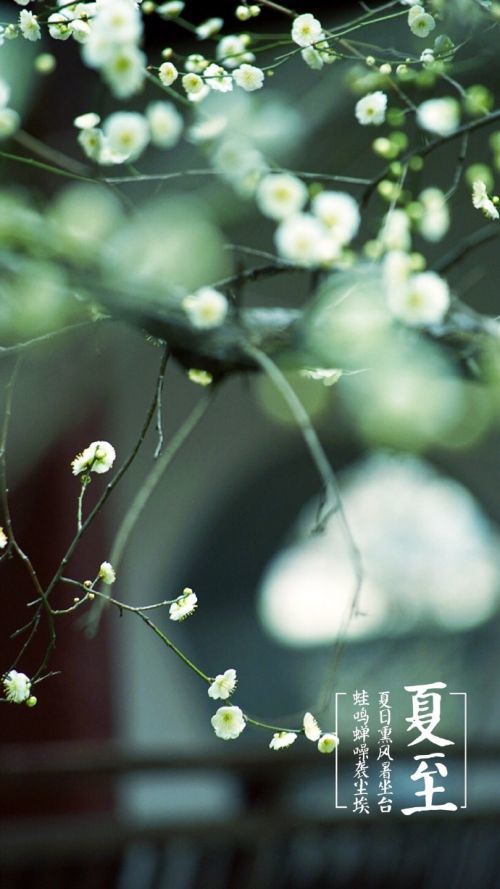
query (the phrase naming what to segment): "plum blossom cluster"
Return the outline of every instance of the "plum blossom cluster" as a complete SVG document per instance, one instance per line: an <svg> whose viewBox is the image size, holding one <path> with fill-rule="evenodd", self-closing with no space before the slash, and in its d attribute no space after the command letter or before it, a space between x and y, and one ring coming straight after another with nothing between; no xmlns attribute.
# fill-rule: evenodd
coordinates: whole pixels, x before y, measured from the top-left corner
<svg viewBox="0 0 500 889"><path fill-rule="evenodd" d="M306 738L316 744L319 752L325 754L332 753L338 745L338 736L334 733L323 733L316 719L310 712L306 712L303 719L303 727L302 731ZM291 746L296 740L298 736L297 732L282 730L274 733L269 746L273 750L280 750Z"/></svg>
<svg viewBox="0 0 500 889"><path fill-rule="evenodd" d="M325 190L315 195L310 202L310 211L306 211L305 206L309 199L309 193L305 185L298 177L285 173L270 173L262 178L256 190L257 206L263 214L279 223L275 233L275 241L279 255L291 263L307 266L329 266L341 258L343 250L357 234L360 222L360 216L357 202L348 193Z"/></svg>
<svg viewBox="0 0 500 889"><path fill-rule="evenodd" d="M183 120L173 103L164 101L154 101L148 105L144 115L137 112L123 111L115 112L108 116L100 127L100 117L92 112L78 116L74 122L79 131L78 141L85 154L92 160L101 165L111 165L134 161L140 157L149 144L161 149L173 148L179 141L183 127Z"/></svg>
<svg viewBox="0 0 500 889"><path fill-rule="evenodd" d="M394 250L387 253L383 265L383 274L387 304L395 318L412 327L428 327L442 322L450 306L450 294L447 282L435 272L427 271L411 274L411 257L401 251Z"/></svg>

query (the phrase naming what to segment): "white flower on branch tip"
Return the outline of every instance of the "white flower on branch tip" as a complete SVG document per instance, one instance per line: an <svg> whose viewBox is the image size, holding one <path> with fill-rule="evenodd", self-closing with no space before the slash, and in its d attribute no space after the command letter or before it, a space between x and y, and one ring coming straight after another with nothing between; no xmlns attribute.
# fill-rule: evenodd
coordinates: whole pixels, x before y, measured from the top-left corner
<svg viewBox="0 0 500 889"><path fill-rule="evenodd" d="M8 539L3 528L3 527L0 526L0 549L2 549L6 547L8 543Z"/></svg>
<svg viewBox="0 0 500 889"><path fill-rule="evenodd" d="M223 706L218 709L211 719L211 723L216 736L224 740L232 740L237 738L242 733L246 726L246 724L242 710L236 706Z"/></svg>
<svg viewBox="0 0 500 889"><path fill-rule="evenodd" d="M209 61L202 55L198 53L196 53L188 56L185 63L185 69L187 72L199 74L203 72L209 65Z"/></svg>
<svg viewBox="0 0 500 889"><path fill-rule="evenodd" d="M387 95L382 91L379 90L372 93L367 94L356 103L355 110L355 115L359 123L364 126L371 125L378 126L384 123L387 105Z"/></svg>
<svg viewBox="0 0 500 889"><path fill-rule="evenodd" d="M63 41L69 39L71 35L71 31L69 26L71 21L71 15L67 10L62 10L59 12L54 13L49 16L47 21L49 34L53 39Z"/></svg>
<svg viewBox="0 0 500 889"><path fill-rule="evenodd" d="M136 112L119 111L110 115L103 124L103 132L111 151L123 156L130 161L137 159L142 153L148 144L150 137L148 124L144 116Z"/></svg>
<svg viewBox="0 0 500 889"><path fill-rule="evenodd" d="M441 322L450 306L450 294L447 282L434 272L429 271L410 276L406 282L389 290L387 297L387 303L390 310L397 319L408 325L418 327L432 326Z"/></svg>
<svg viewBox="0 0 500 889"><path fill-rule="evenodd" d="M275 220L281 220L298 213L304 206L308 197L308 192L304 183L293 175L285 173L271 173L261 179L256 192L256 198L257 206L264 215Z"/></svg>
<svg viewBox="0 0 500 889"><path fill-rule="evenodd" d="M222 674L218 674L208 688L208 694L211 699L221 699L225 700L231 696L235 689L237 684L237 677L236 670L231 668L227 670Z"/></svg>
<svg viewBox="0 0 500 889"><path fill-rule="evenodd" d="M311 712L306 712L303 719L303 723L304 733L307 739L313 742L315 742L319 739L321 734L321 730L316 719Z"/></svg>
<svg viewBox="0 0 500 889"><path fill-rule="evenodd" d="M232 78L222 66L212 63L206 69L204 73L205 83L211 90L224 93L233 90L233 83Z"/></svg>
<svg viewBox="0 0 500 889"><path fill-rule="evenodd" d="M433 16L425 12L422 6L415 5L410 9L408 17L408 22L411 32L416 36L425 39L436 26Z"/></svg>
<svg viewBox="0 0 500 889"><path fill-rule="evenodd" d="M449 228L450 220L448 206L444 192L437 188L430 187L423 190L419 196L419 200L422 210L422 215L418 222L418 228L421 235L427 240L431 242L437 242L445 235Z"/></svg>
<svg viewBox="0 0 500 889"><path fill-rule="evenodd" d="M88 112L83 114L76 117L73 122L74 126L78 129L84 130L85 129L94 129L99 125L100 121L100 116L96 113L92 112Z"/></svg>
<svg viewBox="0 0 500 889"><path fill-rule="evenodd" d="M127 98L140 90L144 82L145 76L146 56L133 44L120 46L102 66L102 75L109 86L114 96L118 98Z"/></svg>
<svg viewBox="0 0 500 889"><path fill-rule="evenodd" d="M22 36L26 39L33 42L41 39L41 29L36 15L27 10L23 9L19 15L19 25Z"/></svg>
<svg viewBox="0 0 500 889"><path fill-rule="evenodd" d="M170 605L169 614L171 620L176 621L182 621L192 614L197 607L198 599L195 593L189 588L185 588L181 596L180 596Z"/></svg>
<svg viewBox="0 0 500 889"><path fill-rule="evenodd" d="M327 230L320 221L310 214L304 213L298 213L285 219L278 227L275 233L275 241L279 254L287 260L297 265L314 266L329 263L339 255L339 245L329 234Z"/></svg>
<svg viewBox="0 0 500 889"><path fill-rule="evenodd" d="M216 56L217 60L225 67L230 69L238 67L242 62L251 62L255 60L254 54L247 51L248 39L248 35L229 35L220 39L217 45Z"/></svg>
<svg viewBox="0 0 500 889"><path fill-rule="evenodd" d="M344 192L324 191L314 197L312 204L312 210L314 214L325 226L339 244L346 245L356 234L360 224L360 215L358 205L352 196Z"/></svg>
<svg viewBox="0 0 500 889"><path fill-rule="evenodd" d="M116 573L110 562L104 561L100 566L98 574L99 577L105 584L110 585L114 584L116 579Z"/></svg>
<svg viewBox="0 0 500 889"><path fill-rule="evenodd" d="M489 197L485 183L480 180L473 181L472 194L472 201L474 208L481 210L481 211L486 218L493 220L498 219L500 214L492 199Z"/></svg>
<svg viewBox="0 0 500 889"><path fill-rule="evenodd" d="M334 733L325 733L319 738L317 746L320 753L325 754L329 754L335 751L338 745L339 741L338 736Z"/></svg>
<svg viewBox="0 0 500 889"><path fill-rule="evenodd" d="M185 7L185 3L180 0L171 0L171 2L167 2L161 5L156 8L156 12L163 18L172 18L177 16L181 14Z"/></svg>
<svg viewBox="0 0 500 889"><path fill-rule="evenodd" d="M224 22L222 18L218 17L214 17L206 20L196 28L196 34L199 39L208 39L214 36L222 29Z"/></svg>
<svg viewBox="0 0 500 889"><path fill-rule="evenodd" d="M160 80L163 85L168 87L172 85L178 77L179 75L178 71L175 65L171 62L165 62L161 64L159 69L158 74Z"/></svg>
<svg viewBox="0 0 500 889"><path fill-rule="evenodd" d="M254 91L262 88L264 81L264 73L260 68L247 64L243 64L233 72L233 77L236 85L248 92Z"/></svg>
<svg viewBox="0 0 500 889"><path fill-rule="evenodd" d="M458 102L452 97L444 97L424 101L417 109L417 122L421 128L433 133L443 136L449 135L457 129L460 121L460 107Z"/></svg>
<svg viewBox="0 0 500 889"><path fill-rule="evenodd" d="M155 101L148 105L146 111L146 117L149 125L151 141L153 145L162 148L170 148L176 145L181 137L183 126L183 119L172 102Z"/></svg>
<svg viewBox="0 0 500 889"><path fill-rule="evenodd" d="M194 293L184 298L182 302L182 306L193 326L199 329L210 329L221 325L225 320L228 310L228 303L227 299L223 294L211 287L203 287Z"/></svg>
<svg viewBox="0 0 500 889"><path fill-rule="evenodd" d="M189 97L195 96L204 92L206 92L207 88L202 78L199 74L192 72L185 74L182 78L182 85Z"/></svg>
<svg viewBox="0 0 500 889"><path fill-rule="evenodd" d="M306 13L296 17L293 23L291 33L292 40L299 46L304 47L310 46L323 38L323 29L319 20L314 17L311 13Z"/></svg>
<svg viewBox="0 0 500 889"><path fill-rule="evenodd" d="M8 702L15 703L24 703L30 698L31 682L29 678L26 674L19 672L15 670L11 670L3 679L3 684L6 698Z"/></svg>
<svg viewBox="0 0 500 889"><path fill-rule="evenodd" d="M109 442L103 441L94 441L84 451L76 456L72 462L73 475L77 475L83 472L87 472L91 471L100 474L107 472L112 466L116 457L116 453L114 448Z"/></svg>
<svg viewBox="0 0 500 889"><path fill-rule="evenodd" d="M270 741L269 748L273 750L277 750L284 749L290 746L295 742L297 738L297 734L295 732L281 731L275 733Z"/></svg>

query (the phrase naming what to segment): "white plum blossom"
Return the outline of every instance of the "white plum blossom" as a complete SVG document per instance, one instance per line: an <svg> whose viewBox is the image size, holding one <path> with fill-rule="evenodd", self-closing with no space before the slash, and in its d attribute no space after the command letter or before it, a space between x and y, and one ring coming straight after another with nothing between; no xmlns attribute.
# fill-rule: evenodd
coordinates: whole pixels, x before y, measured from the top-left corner
<svg viewBox="0 0 500 889"><path fill-rule="evenodd" d="M275 732L268 747L273 750L278 750L286 748L292 745L296 740L298 736L295 732L286 731Z"/></svg>
<svg viewBox="0 0 500 889"><path fill-rule="evenodd" d="M156 8L156 12L163 18L172 18L177 16L181 14L185 7L185 3L180 0L171 0L171 2L167 2L161 5Z"/></svg>
<svg viewBox="0 0 500 889"><path fill-rule="evenodd" d="M194 293L184 298L182 302L182 306L193 326L198 329L211 329L220 326L225 320L228 310L228 301L224 294L213 288L207 286L201 288Z"/></svg>
<svg viewBox="0 0 500 889"><path fill-rule="evenodd" d="M226 117L222 115L214 115L209 118L200 120L187 129L187 136L188 140L194 143L199 143L210 142L219 137L224 131L228 125L228 121Z"/></svg>
<svg viewBox="0 0 500 889"><path fill-rule="evenodd" d="M480 210L486 218L494 220L499 218L499 212L493 201L489 196L487 191L486 184L480 180L473 181L472 196L473 207Z"/></svg>
<svg viewBox="0 0 500 889"><path fill-rule="evenodd" d="M423 212L421 217L418 221L418 228L421 235L427 240L431 242L437 242L445 235L449 228L450 220L448 206L445 195L439 188L432 187L423 190L419 196L419 201Z"/></svg>
<svg viewBox="0 0 500 889"><path fill-rule="evenodd" d="M136 112L123 112L112 113L103 124L103 132L111 151L123 155L126 159L131 161L137 159L142 153L148 144L150 137L149 128L144 116Z"/></svg>
<svg viewBox="0 0 500 889"><path fill-rule="evenodd" d="M360 223L360 215L358 205L352 196L344 192L324 191L314 197L312 204L312 210L314 214L326 227L334 239L341 245L347 244L357 233Z"/></svg>
<svg viewBox="0 0 500 889"><path fill-rule="evenodd" d="M29 678L26 674L19 672L15 670L11 670L3 679L4 690L7 701L13 703L24 703L30 698L31 682Z"/></svg>
<svg viewBox="0 0 500 889"><path fill-rule="evenodd" d="M317 747L319 752L325 754L329 754L333 752L337 747L339 742L336 733L324 733L318 741Z"/></svg>
<svg viewBox="0 0 500 889"><path fill-rule="evenodd" d="M104 561L100 566L98 574L99 577L105 584L110 585L114 584L116 579L116 573L110 562Z"/></svg>
<svg viewBox="0 0 500 889"><path fill-rule="evenodd" d="M323 56L314 46L310 46L304 48L301 52L301 56L304 62L313 70L321 70L325 63Z"/></svg>
<svg viewBox="0 0 500 889"><path fill-rule="evenodd" d="M215 91L224 93L233 90L233 81L231 76L226 72L224 68L212 62L206 69L204 73L205 81L209 88Z"/></svg>
<svg viewBox="0 0 500 889"><path fill-rule="evenodd" d="M69 39L71 35L71 31L69 26L72 19L71 14L66 10L62 10L52 14L48 18L48 29L51 37L56 40L65 40Z"/></svg>
<svg viewBox="0 0 500 889"><path fill-rule="evenodd" d="M110 87L114 95L119 98L127 98L141 89L145 78L146 57L136 46L129 44L117 49L101 67L103 77Z"/></svg>
<svg viewBox="0 0 500 889"><path fill-rule="evenodd" d="M101 129L94 127L84 127L80 129L77 140L85 155L90 159L96 162L100 163L104 147L105 140Z"/></svg>
<svg viewBox="0 0 500 889"><path fill-rule="evenodd" d="M329 263L338 256L339 251L337 242L329 235L327 230L319 220L310 214L304 213L298 213L283 220L275 232L275 242L281 256L294 264L308 266L315 266L325 263Z"/></svg>
<svg viewBox="0 0 500 889"><path fill-rule="evenodd" d="M193 72L185 74L182 78L182 85L190 97L207 91L206 85L200 75Z"/></svg>
<svg viewBox="0 0 500 889"><path fill-rule="evenodd" d="M74 126L78 129L92 129L97 128L99 124L101 119L97 113L93 112L87 112L76 117L73 122Z"/></svg>
<svg viewBox="0 0 500 889"><path fill-rule="evenodd" d="M311 13L306 13L295 17L293 24L291 34L292 39L298 46L305 47L312 45L322 39L324 35L322 26L319 20L314 17Z"/></svg>
<svg viewBox="0 0 500 889"><path fill-rule="evenodd" d="M203 72L209 64L209 62L203 55L199 54L192 54L187 57L185 64L186 71L198 74L203 73Z"/></svg>
<svg viewBox="0 0 500 889"><path fill-rule="evenodd" d="M0 526L0 548L2 549L6 547L8 543L8 539L3 528L3 527Z"/></svg>
<svg viewBox="0 0 500 889"><path fill-rule="evenodd" d="M98 474L102 474L110 470L116 458L116 453L114 448L108 441L94 441L84 451L76 456L72 462L72 469L74 476L84 472L94 472Z"/></svg>
<svg viewBox="0 0 500 889"><path fill-rule="evenodd" d="M308 192L304 183L295 176L285 173L272 173L263 177L259 184L256 193L257 206L264 215L276 220L281 220L298 213L304 206L308 197Z"/></svg>
<svg viewBox="0 0 500 889"><path fill-rule="evenodd" d="M198 598L191 588L185 588L181 596L180 596L170 605L169 612L169 616L171 620L177 622L182 621L192 614L197 609Z"/></svg>
<svg viewBox="0 0 500 889"><path fill-rule="evenodd" d="M207 39L216 35L221 29L224 23L222 18L217 17L213 17L200 24L196 29L196 34L199 39Z"/></svg>
<svg viewBox="0 0 500 889"><path fill-rule="evenodd" d="M163 85L167 86L167 87L172 85L178 77L179 73L175 65L171 62L163 62L160 67L158 74L159 78Z"/></svg>
<svg viewBox="0 0 500 889"><path fill-rule="evenodd" d="M436 25L435 21L432 15L428 14L422 6L416 5L412 5L408 15L408 22L410 29L414 35L425 39L435 27Z"/></svg>
<svg viewBox="0 0 500 889"><path fill-rule="evenodd" d="M93 22L95 29L105 33L112 42L117 44L128 43L135 43L140 39L142 31L142 22L136 6L126 0L107 0L107 2L98 4L96 17Z"/></svg>
<svg viewBox="0 0 500 889"><path fill-rule="evenodd" d="M260 68L247 64L243 64L233 72L233 79L238 86L248 92L254 91L259 89L263 86L264 80L264 73Z"/></svg>
<svg viewBox="0 0 500 889"><path fill-rule="evenodd" d="M387 105L387 95L382 91L379 90L372 93L367 94L356 103L355 110L355 115L359 123L364 126L369 125L379 126L384 123Z"/></svg>
<svg viewBox="0 0 500 889"><path fill-rule="evenodd" d="M146 109L146 118L149 125L151 141L153 145L163 148L170 148L177 144L182 133L183 125L183 119L172 102L157 101L149 104Z"/></svg>
<svg viewBox="0 0 500 889"><path fill-rule="evenodd" d="M303 723L304 733L307 739L313 742L315 742L319 739L321 734L321 730L316 719L310 712L306 712L303 719Z"/></svg>
<svg viewBox="0 0 500 889"><path fill-rule="evenodd" d="M89 17L90 30L87 23L82 21L83 27L72 27L74 37L82 42L82 59L90 67L99 69L114 95L120 98L126 98L140 90L144 82L147 62L145 55L140 50L138 45L142 35L142 18L137 5L129 0L99 0L95 5L83 4L87 14L91 11L95 14Z"/></svg>
<svg viewBox="0 0 500 889"><path fill-rule="evenodd" d="M247 196L253 195L264 173L267 173L268 169L262 154L249 142L237 137L231 137L222 141L218 146L212 157L213 166L222 177L229 182L238 192Z"/></svg>
<svg viewBox="0 0 500 889"><path fill-rule="evenodd" d="M41 31L37 16L30 11L23 9L19 15L19 25L22 36L26 39L33 42L41 39Z"/></svg>
<svg viewBox="0 0 500 889"><path fill-rule="evenodd" d="M404 251L410 249L411 245L410 225L410 221L406 212L400 208L395 208L386 215L379 235L379 239L381 243L386 250L393 250Z"/></svg>
<svg viewBox="0 0 500 889"><path fill-rule="evenodd" d="M420 104L417 109L417 121L420 127L430 132L443 136L449 135L455 131L459 125L460 115L460 107L457 101L451 97L442 97L444 98L429 99Z"/></svg>
<svg viewBox="0 0 500 889"><path fill-rule="evenodd" d="M429 271L410 276L406 284L388 291L387 298L387 303L390 310L395 317L406 324L417 327L434 325L441 322L449 308L450 302L450 296L448 284L435 272Z"/></svg>
<svg viewBox="0 0 500 889"><path fill-rule="evenodd" d="M242 62L253 62L255 58L254 54L247 51L248 39L248 35L229 35L222 38L217 44L216 59L225 67L230 69L238 67Z"/></svg>
<svg viewBox="0 0 500 889"><path fill-rule="evenodd" d="M225 700L231 696L235 689L237 684L237 679L236 670L231 668L227 670L222 674L218 674L208 688L208 695L213 699L221 699Z"/></svg>
<svg viewBox="0 0 500 889"><path fill-rule="evenodd" d="M425 67L430 67L435 62L435 58L433 50L431 48L427 48L422 51L420 58L421 63Z"/></svg>
<svg viewBox="0 0 500 889"><path fill-rule="evenodd" d="M218 709L211 719L211 723L217 737L226 740L232 740L237 738L242 733L246 726L246 724L242 710L236 706L223 706Z"/></svg>

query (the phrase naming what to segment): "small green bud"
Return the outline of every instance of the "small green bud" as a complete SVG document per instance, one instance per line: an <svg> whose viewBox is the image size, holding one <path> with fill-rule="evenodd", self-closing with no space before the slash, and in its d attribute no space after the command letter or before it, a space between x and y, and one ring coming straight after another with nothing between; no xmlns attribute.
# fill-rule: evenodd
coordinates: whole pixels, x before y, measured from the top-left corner
<svg viewBox="0 0 500 889"><path fill-rule="evenodd" d="M480 116L487 113L493 109L494 105L494 96L485 86L478 84L470 87L466 90L465 101L465 108L468 113L473 116Z"/></svg>
<svg viewBox="0 0 500 889"><path fill-rule="evenodd" d="M424 160L420 155L416 155L409 159L409 167L413 172L418 172L423 169L424 164Z"/></svg>
<svg viewBox="0 0 500 889"><path fill-rule="evenodd" d="M25 702L27 707L31 708L35 707L37 703L37 699L35 696L31 695Z"/></svg>

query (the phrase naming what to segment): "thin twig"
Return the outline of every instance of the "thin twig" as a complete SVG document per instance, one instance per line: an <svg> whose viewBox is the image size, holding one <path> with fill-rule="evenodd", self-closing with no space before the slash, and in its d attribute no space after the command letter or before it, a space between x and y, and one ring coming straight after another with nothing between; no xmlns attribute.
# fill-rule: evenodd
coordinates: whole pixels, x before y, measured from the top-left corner
<svg viewBox="0 0 500 889"><path fill-rule="evenodd" d="M137 493L122 522L118 531L111 551L110 560L116 572L120 564L131 534L147 503L167 469L190 434L204 415L211 402L211 394L209 393L197 402L194 408L182 425L178 430L165 450L154 465L146 479Z"/></svg>

